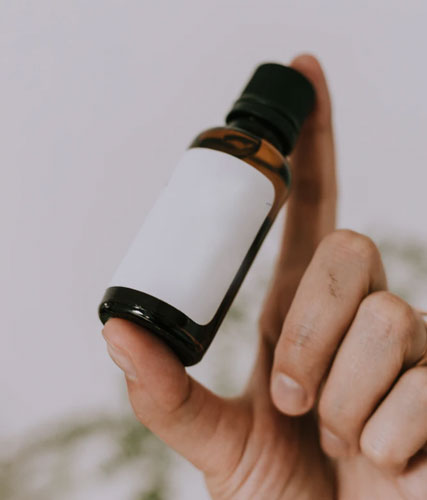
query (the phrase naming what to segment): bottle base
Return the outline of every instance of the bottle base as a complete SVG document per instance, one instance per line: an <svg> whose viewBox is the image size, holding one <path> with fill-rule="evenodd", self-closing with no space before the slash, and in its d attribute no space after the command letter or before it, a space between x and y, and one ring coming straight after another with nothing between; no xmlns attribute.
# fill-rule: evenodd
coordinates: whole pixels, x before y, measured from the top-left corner
<svg viewBox="0 0 427 500"><path fill-rule="evenodd" d="M162 339L174 352L185 366L190 366L199 362L205 353L206 349L194 336L183 327L183 320L192 321L177 311L171 322L165 321L164 314L158 309L165 308L174 309L167 304L163 303L157 299L141 292L123 287L111 287L107 289L98 309L98 314L101 321L104 325L110 318L114 317L128 320L150 331ZM152 302L151 307L144 308L141 303ZM177 321L177 314L181 316L180 321Z"/></svg>

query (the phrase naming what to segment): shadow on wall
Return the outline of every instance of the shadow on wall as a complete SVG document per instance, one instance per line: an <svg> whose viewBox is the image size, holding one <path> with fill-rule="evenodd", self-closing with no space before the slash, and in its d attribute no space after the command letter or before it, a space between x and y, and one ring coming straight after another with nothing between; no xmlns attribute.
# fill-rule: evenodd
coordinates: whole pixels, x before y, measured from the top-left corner
<svg viewBox="0 0 427 500"><path fill-rule="evenodd" d="M102 414L50 423L48 430L44 429L34 430L30 439L22 439L22 443L10 443L8 453L3 449L0 456L0 498L4 500L47 500L63 498L64 492L73 493L73 498L90 498L86 494L88 488L92 492L114 483L126 481L129 500L164 500L173 498L171 479L173 470L178 464L174 454L146 428L137 422L130 410L123 414ZM212 390L225 396L236 394L242 388L246 378L245 370L241 373L236 373L236 352L249 364L252 356L245 356L241 346L250 344L248 338L255 341L256 327L249 313L254 307L254 301L259 301L259 290L268 285L257 275L259 286L257 294L250 294L242 288L221 328L226 334L220 334L210 349L216 349L215 358L222 361L210 374ZM427 246L416 240L402 241L389 237L377 239L383 257L391 290L415 306L427 305ZM247 365L246 372L251 368Z"/></svg>

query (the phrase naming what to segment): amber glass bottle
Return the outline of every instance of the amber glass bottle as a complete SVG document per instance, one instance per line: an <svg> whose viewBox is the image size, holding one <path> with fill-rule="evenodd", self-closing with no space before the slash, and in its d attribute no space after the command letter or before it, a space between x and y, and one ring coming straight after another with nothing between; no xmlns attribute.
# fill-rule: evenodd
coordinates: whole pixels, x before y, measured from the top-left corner
<svg viewBox="0 0 427 500"><path fill-rule="evenodd" d="M291 175L287 158L295 143L302 124L314 105L314 90L309 81L294 69L275 63L266 63L259 66L227 116L225 126L212 128L199 134L186 150L164 189L147 215L140 230L109 285L99 307L99 317L104 324L111 317L124 318L143 326L164 340L186 366L199 362L212 341L243 281L266 235L289 194Z"/></svg>

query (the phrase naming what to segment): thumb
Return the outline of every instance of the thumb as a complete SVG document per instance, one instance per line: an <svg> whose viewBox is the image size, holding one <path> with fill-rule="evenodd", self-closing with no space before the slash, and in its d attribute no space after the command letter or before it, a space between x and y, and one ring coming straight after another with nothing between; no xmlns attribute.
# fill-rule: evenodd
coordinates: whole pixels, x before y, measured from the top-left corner
<svg viewBox="0 0 427 500"><path fill-rule="evenodd" d="M315 88L316 100L314 109L304 123L294 151L290 158L293 178L293 184L287 208L287 215L279 254L274 272L272 286L265 300L259 323L260 331L274 344L280 333L282 324L301 278L312 257L317 246L323 237L335 228L337 190L336 183L334 140L332 122L331 101L325 76L319 62L314 56L305 54L297 57L292 61L291 66L306 76Z"/></svg>
<svg viewBox="0 0 427 500"><path fill-rule="evenodd" d="M231 469L239 459L249 429L248 412L244 410L238 399L224 399L217 396L188 375L183 365L169 347L152 333L145 329L123 319L113 318L106 322L103 331L109 353L113 360L125 373L130 401L137 418L162 440L207 474L215 475Z"/></svg>

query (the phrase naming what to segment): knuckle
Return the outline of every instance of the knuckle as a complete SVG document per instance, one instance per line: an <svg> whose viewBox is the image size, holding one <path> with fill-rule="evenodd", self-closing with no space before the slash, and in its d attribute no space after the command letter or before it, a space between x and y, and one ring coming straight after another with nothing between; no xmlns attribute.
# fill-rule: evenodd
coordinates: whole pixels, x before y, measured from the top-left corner
<svg viewBox="0 0 427 500"><path fill-rule="evenodd" d="M303 386L306 392L307 400L311 401L316 390L319 373L318 361L321 350L321 346L316 331L305 325L295 323L284 328L274 352L274 371L286 374Z"/></svg>
<svg viewBox="0 0 427 500"><path fill-rule="evenodd" d="M338 430L336 426L338 420L339 423L339 413L335 411L333 405L330 401L327 395L323 394L320 399L318 405L318 409L317 409L320 421L323 425L331 429Z"/></svg>
<svg viewBox="0 0 427 500"><path fill-rule="evenodd" d="M380 468L391 468L396 466L399 462L399 461L394 455L393 451L388 444L387 440L381 439L379 435L373 436L368 432L363 432L360 441L360 448L364 456L368 458Z"/></svg>
<svg viewBox="0 0 427 500"><path fill-rule="evenodd" d="M318 403L317 411L321 424L329 429L333 430L338 435L346 439L348 443L352 443L354 441L357 430L355 424L357 424L357 419L353 412L348 412L346 406L348 406L343 398L338 397L326 388L323 392Z"/></svg>
<svg viewBox="0 0 427 500"><path fill-rule="evenodd" d="M162 389L153 390L141 385L129 391L129 397L131 405L135 415L140 422L148 426L153 417L158 416L179 418L181 414L187 412L187 418L189 418L194 408L198 408L204 401L204 395L203 391L195 391L195 385L192 377L187 377L185 383L173 384L164 384Z"/></svg>
<svg viewBox="0 0 427 500"><path fill-rule="evenodd" d="M144 425L149 425L149 415L146 409L143 405L140 405L138 401L136 401L132 398L130 398L130 401L133 412L137 420Z"/></svg>
<svg viewBox="0 0 427 500"><path fill-rule="evenodd" d="M379 251L372 239L367 236L348 229L341 229L333 232L328 235L322 240L321 245L326 248L328 252L343 253L347 255L356 256L359 260L368 261L377 260L379 256Z"/></svg>
<svg viewBox="0 0 427 500"><path fill-rule="evenodd" d="M407 339L413 332L417 325L416 315L410 305L406 303L403 299L387 291L378 291L370 294L364 299L361 305L362 312L385 326L381 331L388 337L392 333L403 340Z"/></svg>
<svg viewBox="0 0 427 500"><path fill-rule="evenodd" d="M281 348L277 354L280 358L286 353L286 357L296 360L299 365L299 360L297 360L298 354L300 351L305 356L307 355L307 351L312 352L315 354L319 351L319 337L316 331L312 328L304 324L294 323L291 325L286 325L282 334L283 343L282 343ZM289 354L291 350L292 355Z"/></svg>
<svg viewBox="0 0 427 500"><path fill-rule="evenodd" d="M412 400L417 401L418 404L427 410L427 366L419 366L413 368L405 373L402 377L403 380L406 385L406 393Z"/></svg>

